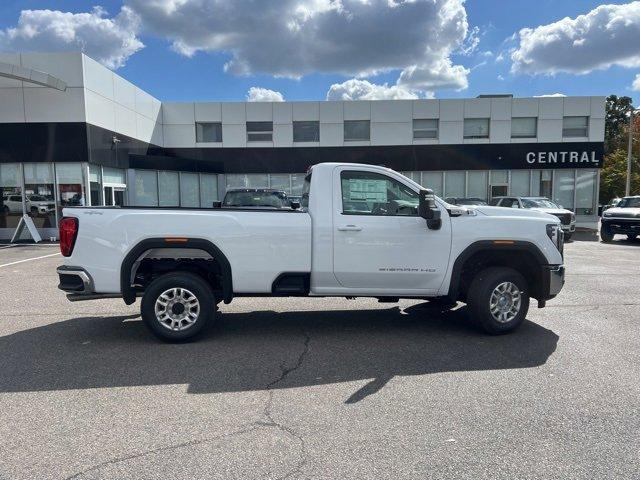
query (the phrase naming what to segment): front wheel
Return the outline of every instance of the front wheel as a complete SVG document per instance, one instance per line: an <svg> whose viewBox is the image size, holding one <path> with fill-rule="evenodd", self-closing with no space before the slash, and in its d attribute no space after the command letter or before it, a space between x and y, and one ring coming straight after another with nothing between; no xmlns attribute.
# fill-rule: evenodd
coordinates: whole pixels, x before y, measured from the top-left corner
<svg viewBox="0 0 640 480"><path fill-rule="evenodd" d="M147 288L141 301L141 315L144 322L156 336L166 341L173 342L179 342L187 340L200 333L209 320L214 318L216 305L213 293L209 285L199 276L184 272L176 272L163 275L154 280Z"/></svg>
<svg viewBox="0 0 640 480"><path fill-rule="evenodd" d="M528 284L520 273L510 268L504 267L490 267L478 273L471 283L468 293L467 302L474 320L480 325L485 332L492 334L503 334L514 330L523 322L528 312L529 304Z"/></svg>
<svg viewBox="0 0 640 480"><path fill-rule="evenodd" d="M636 234L627 234L627 236L628 240L632 241L637 239L638 235Z"/></svg>
<svg viewBox="0 0 640 480"><path fill-rule="evenodd" d="M614 234L610 232L609 228L605 226L602 226L600 231L600 235L601 241L605 243L610 242L613 240Z"/></svg>

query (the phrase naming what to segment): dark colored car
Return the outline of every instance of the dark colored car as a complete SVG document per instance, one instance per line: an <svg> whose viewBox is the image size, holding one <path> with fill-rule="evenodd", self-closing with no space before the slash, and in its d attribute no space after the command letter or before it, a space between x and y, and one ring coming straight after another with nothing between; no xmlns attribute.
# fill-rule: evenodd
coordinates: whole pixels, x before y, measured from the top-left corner
<svg viewBox="0 0 640 480"><path fill-rule="evenodd" d="M484 200L479 198L471 197L467 198L463 197L448 197L444 199L448 203L453 205L470 206L483 206L489 204Z"/></svg>
<svg viewBox="0 0 640 480"><path fill-rule="evenodd" d="M287 196L285 192L280 190L265 188L242 188L227 190L221 206L225 208L244 208L267 209L288 209L292 208L291 201Z"/></svg>

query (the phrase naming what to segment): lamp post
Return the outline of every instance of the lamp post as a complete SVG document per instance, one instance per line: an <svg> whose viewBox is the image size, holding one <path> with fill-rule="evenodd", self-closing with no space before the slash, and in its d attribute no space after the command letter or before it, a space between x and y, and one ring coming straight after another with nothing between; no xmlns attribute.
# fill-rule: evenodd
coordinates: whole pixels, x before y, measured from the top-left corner
<svg viewBox="0 0 640 480"><path fill-rule="evenodd" d="M631 185L632 161L633 134L633 130L634 124L633 120L634 118L634 109L635 108L631 107L629 118L628 146L627 159L627 171L625 191L625 196L630 196Z"/></svg>

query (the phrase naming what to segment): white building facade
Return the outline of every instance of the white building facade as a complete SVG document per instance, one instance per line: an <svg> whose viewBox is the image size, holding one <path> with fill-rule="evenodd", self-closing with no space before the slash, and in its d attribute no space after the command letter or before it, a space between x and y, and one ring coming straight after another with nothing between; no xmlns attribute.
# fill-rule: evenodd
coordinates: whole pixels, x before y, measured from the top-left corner
<svg viewBox="0 0 640 480"><path fill-rule="evenodd" d="M126 205L209 208L232 187L270 187L284 190L291 195L300 194L304 175L309 166L324 161L346 161L384 165L402 172L443 197L477 197L487 200L500 195L544 195L576 213L578 227L597 227L598 184L604 146L605 96L575 97L513 98L505 95L470 99L321 102L162 102L81 53L0 54L0 63L45 73L67 84L64 91L17 79L0 78L0 239L10 237L22 213L28 213L45 236L53 236L64 205Z"/></svg>

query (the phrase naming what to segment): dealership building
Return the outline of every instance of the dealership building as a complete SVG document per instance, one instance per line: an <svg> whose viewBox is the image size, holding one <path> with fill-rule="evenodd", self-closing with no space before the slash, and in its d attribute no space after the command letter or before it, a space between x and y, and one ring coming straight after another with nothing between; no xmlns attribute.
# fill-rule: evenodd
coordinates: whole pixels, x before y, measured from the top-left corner
<svg viewBox="0 0 640 480"><path fill-rule="evenodd" d="M444 197L476 197L488 200L499 195L545 196L576 213L578 227L595 228L597 224L599 170L602 166L605 117L605 97L569 97L513 98L509 95L488 95L470 99L313 102L162 102L82 53L0 53L0 239L10 239L23 213L30 215L43 238L53 236L64 205L121 205L210 208L231 187L271 187L299 196L308 166L326 161L367 163L389 166Z"/></svg>

